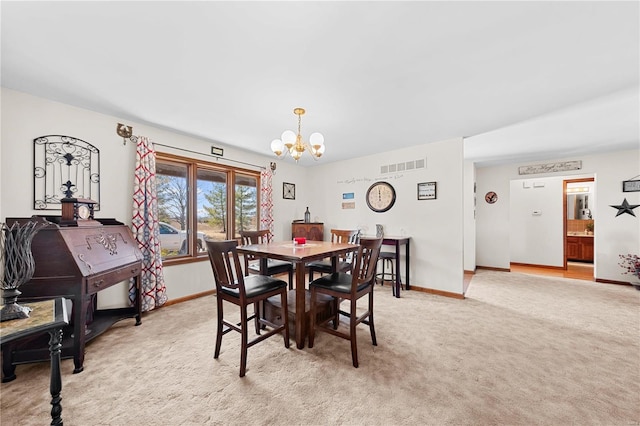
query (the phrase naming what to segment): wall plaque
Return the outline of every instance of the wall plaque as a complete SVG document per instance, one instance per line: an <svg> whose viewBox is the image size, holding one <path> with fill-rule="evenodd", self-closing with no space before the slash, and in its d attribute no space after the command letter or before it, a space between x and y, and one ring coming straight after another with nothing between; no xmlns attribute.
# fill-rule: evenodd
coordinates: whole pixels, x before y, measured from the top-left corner
<svg viewBox="0 0 640 426"><path fill-rule="evenodd" d="M536 165L524 166L518 167L519 175L535 174L556 172L577 170L581 170L582 166L582 161L578 160L576 161L570 161L549 163Z"/></svg>

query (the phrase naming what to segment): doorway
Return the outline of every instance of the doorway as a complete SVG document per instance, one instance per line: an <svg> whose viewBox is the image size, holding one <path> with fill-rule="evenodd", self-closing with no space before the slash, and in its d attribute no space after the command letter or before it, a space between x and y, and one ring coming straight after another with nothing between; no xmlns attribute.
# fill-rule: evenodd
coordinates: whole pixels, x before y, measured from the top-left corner
<svg viewBox="0 0 640 426"><path fill-rule="evenodd" d="M593 280L595 225L596 213L594 209L595 203L595 191L594 178L564 179L563 186L564 207L563 212L564 221L564 271L579 271L580 275L590 274Z"/></svg>

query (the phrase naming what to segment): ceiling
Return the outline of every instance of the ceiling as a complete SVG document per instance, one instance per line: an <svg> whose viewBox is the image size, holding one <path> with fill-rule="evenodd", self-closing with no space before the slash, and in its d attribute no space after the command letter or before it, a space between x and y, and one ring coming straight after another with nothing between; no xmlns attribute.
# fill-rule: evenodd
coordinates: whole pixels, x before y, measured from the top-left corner
<svg viewBox="0 0 640 426"><path fill-rule="evenodd" d="M552 2L390 2L153 2L21 2L1 1L1 84L8 88L118 117L122 120L146 124L271 156L270 142L298 124L292 109L302 107L308 111L302 118L303 138L316 131L324 133L326 148L323 163L458 137L465 137L465 157L481 165L588 154L600 151L638 147L639 141L640 11L638 2L588 1ZM304 166L317 165L306 155L299 163Z"/></svg>

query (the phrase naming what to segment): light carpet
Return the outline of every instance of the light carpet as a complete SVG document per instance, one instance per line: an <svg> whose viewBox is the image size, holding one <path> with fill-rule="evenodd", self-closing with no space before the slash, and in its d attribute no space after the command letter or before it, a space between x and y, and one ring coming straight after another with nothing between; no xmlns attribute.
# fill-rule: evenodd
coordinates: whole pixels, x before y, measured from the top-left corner
<svg viewBox="0 0 640 426"><path fill-rule="evenodd" d="M403 291L401 299L392 298L390 286L375 286L375 318L378 346L372 347L367 327L358 326L359 369L352 367L349 342L320 332L313 349L284 348L281 336L275 336L249 349L247 376L239 379L239 333L225 335L219 360L213 360L216 326L215 295L166 307L143 315L143 325L134 328L132 319L120 322L86 346L85 372L73 375L73 360L63 360L62 417L66 425L506 425L636 425L640 423L640 292L630 287L505 272L479 271L472 279L465 301L413 291ZM17 380L0 385L1 425L41 425L50 423L49 366L44 363L17 366Z"/></svg>

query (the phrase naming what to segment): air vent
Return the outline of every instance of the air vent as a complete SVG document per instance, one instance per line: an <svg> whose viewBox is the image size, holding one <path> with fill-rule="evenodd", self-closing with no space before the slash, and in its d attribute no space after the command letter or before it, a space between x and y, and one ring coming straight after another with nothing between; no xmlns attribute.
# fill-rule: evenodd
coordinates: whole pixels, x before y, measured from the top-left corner
<svg viewBox="0 0 640 426"><path fill-rule="evenodd" d="M418 169L426 168L426 158L421 159L413 160L410 161L393 164L384 165L380 166L380 170L381 174L400 172L411 171Z"/></svg>

